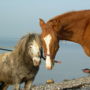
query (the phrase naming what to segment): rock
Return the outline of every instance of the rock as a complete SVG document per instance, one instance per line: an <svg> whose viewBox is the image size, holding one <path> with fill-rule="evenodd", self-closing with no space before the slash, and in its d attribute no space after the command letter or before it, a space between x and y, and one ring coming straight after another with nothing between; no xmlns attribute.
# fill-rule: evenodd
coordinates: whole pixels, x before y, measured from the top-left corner
<svg viewBox="0 0 90 90"><path fill-rule="evenodd" d="M54 83L54 80L48 80L47 79L46 84L50 84Z"/></svg>
<svg viewBox="0 0 90 90"><path fill-rule="evenodd" d="M90 76L86 76L88 77L83 77L71 80L68 80L57 83L53 81L55 80L47 80L46 84L44 84L37 86L33 87L31 90L90 90Z"/></svg>

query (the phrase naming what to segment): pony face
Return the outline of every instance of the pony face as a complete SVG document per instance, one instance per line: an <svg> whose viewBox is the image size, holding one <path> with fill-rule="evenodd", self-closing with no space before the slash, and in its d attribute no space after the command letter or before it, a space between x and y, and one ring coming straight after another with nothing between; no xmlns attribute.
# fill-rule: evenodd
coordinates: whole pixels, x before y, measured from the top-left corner
<svg viewBox="0 0 90 90"><path fill-rule="evenodd" d="M33 40L33 41L29 43L28 48L28 53L31 57L33 61L34 66L39 66L39 65L41 61L41 56L40 58L41 54L41 48L39 44L38 44L36 40Z"/></svg>
<svg viewBox="0 0 90 90"><path fill-rule="evenodd" d="M42 41L42 46L44 50L44 56L46 56L46 68L48 69L52 69L52 68L54 65L54 59L56 54L59 47L59 40L57 39L57 35L55 35L55 33L51 30L54 29L48 26L46 26L48 25L43 22L45 21L40 20L40 24L42 29L41 37Z"/></svg>

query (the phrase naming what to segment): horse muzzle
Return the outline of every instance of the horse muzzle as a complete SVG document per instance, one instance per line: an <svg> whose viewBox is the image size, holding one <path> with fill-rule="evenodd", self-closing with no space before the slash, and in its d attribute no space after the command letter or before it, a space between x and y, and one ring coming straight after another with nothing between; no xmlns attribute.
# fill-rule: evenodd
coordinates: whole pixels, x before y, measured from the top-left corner
<svg viewBox="0 0 90 90"><path fill-rule="evenodd" d="M54 65L53 60L52 61L49 55L47 56L46 57L46 67L49 71L50 70L52 69Z"/></svg>
<svg viewBox="0 0 90 90"><path fill-rule="evenodd" d="M40 58L33 58L33 62L34 66L39 66L40 64Z"/></svg>
<svg viewBox="0 0 90 90"><path fill-rule="evenodd" d="M63 62L55 60L50 58L50 55L47 54L45 60L46 58L46 67L49 71L50 70L53 68L55 62L56 63L61 64Z"/></svg>

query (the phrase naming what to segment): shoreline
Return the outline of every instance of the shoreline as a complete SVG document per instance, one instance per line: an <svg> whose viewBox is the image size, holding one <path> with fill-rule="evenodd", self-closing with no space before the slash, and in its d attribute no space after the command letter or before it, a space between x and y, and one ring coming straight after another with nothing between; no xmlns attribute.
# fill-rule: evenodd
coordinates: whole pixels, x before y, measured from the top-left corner
<svg viewBox="0 0 90 90"><path fill-rule="evenodd" d="M87 77L82 77L71 80L65 80L61 82L57 83L57 82L49 84L44 84L36 86L33 86L31 90L90 90L90 76L85 76Z"/></svg>

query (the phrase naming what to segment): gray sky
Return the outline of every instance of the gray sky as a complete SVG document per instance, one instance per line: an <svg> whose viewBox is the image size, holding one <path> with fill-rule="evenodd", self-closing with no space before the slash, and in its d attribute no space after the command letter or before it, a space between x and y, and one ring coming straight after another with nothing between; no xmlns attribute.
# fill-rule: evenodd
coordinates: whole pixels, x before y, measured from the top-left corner
<svg viewBox="0 0 90 90"><path fill-rule="evenodd" d="M46 21L53 17L63 13L66 12L75 10L90 9L90 0L0 0L0 37L6 38L11 37L11 38L15 37L16 38L20 37L25 34L29 32L36 32L40 33L41 31L39 24L39 18L43 18Z"/></svg>

